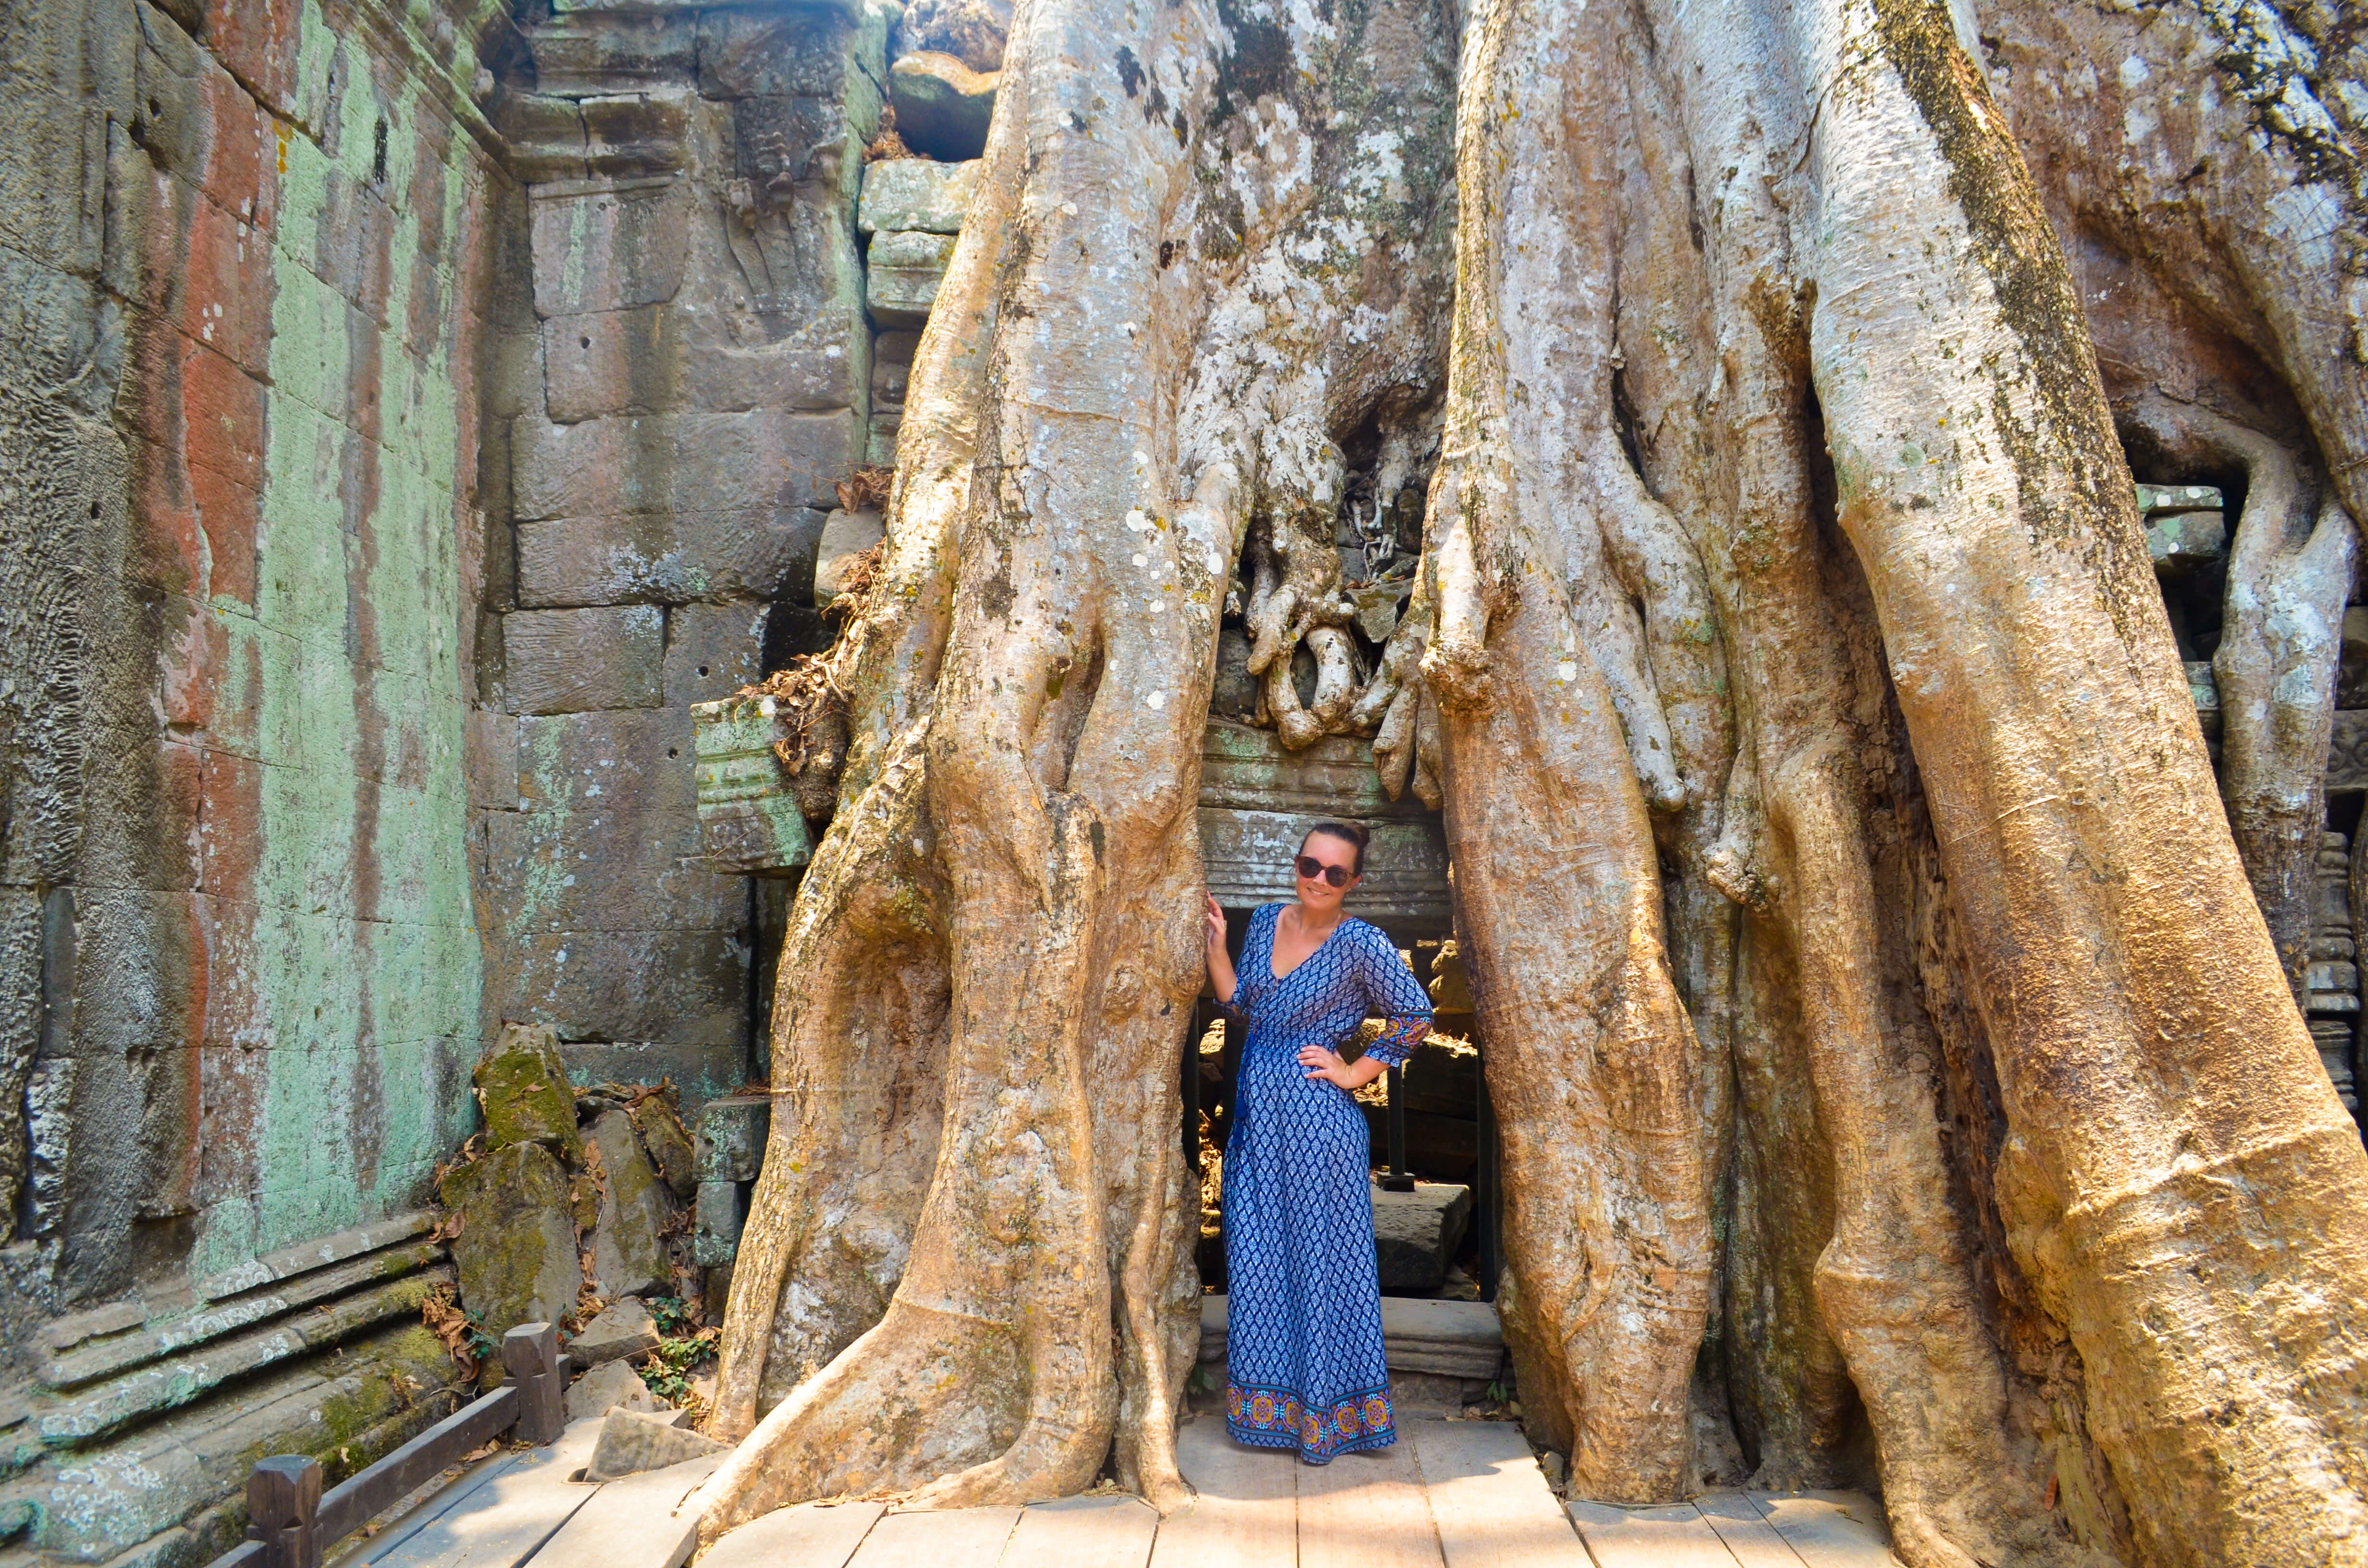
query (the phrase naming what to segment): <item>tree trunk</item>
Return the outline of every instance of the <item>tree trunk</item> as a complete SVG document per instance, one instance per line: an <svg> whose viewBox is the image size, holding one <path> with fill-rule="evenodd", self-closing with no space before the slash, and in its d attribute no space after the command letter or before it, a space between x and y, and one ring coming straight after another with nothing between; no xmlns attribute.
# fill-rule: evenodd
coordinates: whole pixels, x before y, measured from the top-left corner
<svg viewBox="0 0 2368 1568"><path fill-rule="evenodd" d="M2294 400L2223 414L2158 392L2189 339L2110 311L2107 380L2056 229L2111 204L2032 179L2001 101L2060 182L2080 120L1927 3L1478 0L1466 17L1409 0L1271 19L1189 1L1149 14L1106 0L1030 0L1016 17L980 190L916 364L882 569L840 652L850 737L836 815L797 898L775 1011L775 1132L734 1278L717 1426L748 1437L707 1489L706 1536L797 1498L888 1489L939 1505L1054 1496L1113 1473L1165 1508L1183 1499L1171 1438L1198 1319L1174 1086L1198 971L1198 762L1229 583L1282 742L1371 733L1384 787L1441 802L1507 1177L1505 1320L1533 1437L1570 1454L1573 1494L1651 1502L1707 1483L1836 1484L1869 1437L1900 1551L1913 1563L2368 1562L2360 1346L2368 1326L2368 1159L2317 1063L2280 963L2292 845L2316 849L2332 640L2354 551L2348 517L2305 506L2313 438L2338 497L2357 487L2359 370L2297 358L2321 289L2224 224L2211 278ZM2109 394L2159 452L2252 475L2222 655L2231 753L2225 814L2142 540ZM1420 587L1387 648L1358 652L1339 605L1333 531L1430 471ZM2002 26L2107 56L2121 25L2009 9ZM2243 174L2260 188L2326 179L2317 165ZM2156 251L2150 288L2209 290ZM1303 642L1320 667L1305 702L1289 673Z"/></svg>

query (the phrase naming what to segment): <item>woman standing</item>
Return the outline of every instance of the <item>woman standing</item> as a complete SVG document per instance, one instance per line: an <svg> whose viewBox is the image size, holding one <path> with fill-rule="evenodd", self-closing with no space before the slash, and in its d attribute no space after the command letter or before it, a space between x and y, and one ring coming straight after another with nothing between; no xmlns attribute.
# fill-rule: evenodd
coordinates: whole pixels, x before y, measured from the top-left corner
<svg viewBox="0 0 2368 1568"><path fill-rule="evenodd" d="M1327 821L1309 831L1295 859L1297 903L1260 906L1248 923L1239 983L1226 951L1224 913L1209 899L1206 965L1218 999L1247 1025L1224 1169L1223 1205L1228 1274L1228 1431L1237 1442L1297 1449L1303 1460L1321 1465L1338 1453L1387 1446L1396 1440L1383 1350L1374 1251L1368 1127L1351 1094L1407 1055L1430 1028L1429 1000L1383 931L1342 913L1343 897L1360 881L1367 829ZM1371 1014L1386 1016L1388 1026L1352 1066L1337 1051Z"/></svg>

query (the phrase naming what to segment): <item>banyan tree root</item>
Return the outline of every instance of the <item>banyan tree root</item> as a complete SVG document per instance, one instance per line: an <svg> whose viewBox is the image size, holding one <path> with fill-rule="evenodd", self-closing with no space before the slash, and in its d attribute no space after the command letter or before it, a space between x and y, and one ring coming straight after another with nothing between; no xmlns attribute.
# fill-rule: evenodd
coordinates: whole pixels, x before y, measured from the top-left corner
<svg viewBox="0 0 2368 1568"><path fill-rule="evenodd" d="M1329 513L1310 503L1283 508L1253 535L1249 553L1255 558L1245 619L1251 642L1247 671L1262 679L1262 709L1286 749L1303 749L1327 733L1340 733L1359 691L1355 648L1345 629L1350 611L1339 596L1339 565ZM1317 676L1312 700L1303 707L1292 671L1293 652L1304 643L1315 660Z"/></svg>
<svg viewBox="0 0 2368 1568"><path fill-rule="evenodd" d="M1486 874L1458 879L1458 920L1487 1048L1483 1064L1503 1131L1505 1168L1523 1173L1508 1193L1504 1234L1511 1287L1500 1299L1532 1430L1570 1453L1570 1486L1580 1495L1649 1502L1679 1494L1688 1460L1687 1389L1711 1294L1709 1204L1694 1042L1666 959L1656 845L1622 719L1573 592L1600 573L1600 519L1587 493L1544 460L1594 449L1561 419L1585 420L1569 379L1603 379L1608 312L1567 307L1607 280L1608 258L1582 187L1587 142L1568 140L1600 87L1601 36L1565 0L1504 0L1477 8L1467 34L1459 131L1459 290L1443 456L1431 490L1425 590L1434 620L1421 674L1439 707L1450 856ZM1637 733L1645 692L1629 688Z"/></svg>
<svg viewBox="0 0 2368 1568"><path fill-rule="evenodd" d="M1178 1060L1201 975L1197 777L1223 596L1250 518L1337 487L1338 452L1306 435L1329 402L1360 418L1402 384L1383 372L1420 362L1421 311L1374 336L1336 297L1355 228L1326 203L1366 201L1358 221L1390 222L1413 195L1315 181L1248 146L1192 131L1230 102L1211 57L1231 42L1215 12L1190 5L1149 15L1054 0L1021 11L975 200L916 359L879 582L851 635L848 757L838 809L794 909L774 1034L775 1131L735 1270L716 1426L746 1437L701 1496L704 1537L801 1498L888 1490L927 1506L1023 1501L1084 1490L1104 1469L1164 1509L1184 1499L1172 1437L1200 1320L1178 1119ZM1197 232L1195 157L1222 165L1238 153L1270 190L1251 239L1276 265L1177 267L1166 233ZM1440 112L1451 63L1429 10L1379 11L1398 68L1421 71L1433 90L1394 100L1355 79L1305 87L1365 95L1378 117ZM1270 290L1300 335L1286 352L1225 339ZM1242 310L1202 314L1198 301L1239 290ZM1345 712L1352 684L1318 699Z"/></svg>
<svg viewBox="0 0 2368 1568"><path fill-rule="evenodd" d="M2348 512L2319 494L2292 454L2272 440L2209 411L2157 394L2139 399L2128 417L2155 441L2167 460L2186 468L2237 466L2247 475L2246 501L2230 548L2221 639L2213 659L2222 713L2222 796L2236 842L2298 1007L2306 1004L2309 940L2314 916L2314 868L2325 815L2325 778L2345 604L2355 576L2359 542Z"/></svg>

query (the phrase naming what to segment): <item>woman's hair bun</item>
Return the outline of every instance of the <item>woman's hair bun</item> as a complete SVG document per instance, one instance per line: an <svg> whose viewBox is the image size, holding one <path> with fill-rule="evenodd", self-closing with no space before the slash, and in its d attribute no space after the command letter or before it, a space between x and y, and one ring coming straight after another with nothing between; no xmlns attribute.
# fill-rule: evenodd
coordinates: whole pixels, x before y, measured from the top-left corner
<svg viewBox="0 0 2368 1568"><path fill-rule="evenodd" d="M1323 835L1336 837L1349 843L1354 847L1356 854L1353 871L1361 876L1365 850L1370 841L1370 830L1361 824L1326 820L1317 823L1308 830L1307 837Z"/></svg>

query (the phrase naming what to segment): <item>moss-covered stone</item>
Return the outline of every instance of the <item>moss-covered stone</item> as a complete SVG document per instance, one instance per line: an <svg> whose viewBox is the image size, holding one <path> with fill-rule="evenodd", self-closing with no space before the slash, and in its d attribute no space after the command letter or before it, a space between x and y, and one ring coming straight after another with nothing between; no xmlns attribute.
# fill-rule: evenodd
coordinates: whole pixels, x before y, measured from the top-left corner
<svg viewBox="0 0 2368 1568"><path fill-rule="evenodd" d="M573 1094L568 1085L555 1031L548 1026L508 1025L474 1070L473 1080L484 1119L488 1146L496 1152L516 1143L531 1142L549 1147L573 1165L582 1161L582 1145L575 1121Z"/></svg>
<svg viewBox="0 0 2368 1568"><path fill-rule="evenodd" d="M633 1107L631 1113L633 1125L647 1153L677 1199L688 1202L695 1194L698 1179L695 1153L689 1135L671 1105L659 1096L650 1096Z"/></svg>
<svg viewBox="0 0 2368 1568"><path fill-rule="evenodd" d="M573 1306L580 1280L566 1174L553 1155L538 1142L513 1142L446 1176L439 1192L445 1205L460 1213L461 1224L451 1244L463 1308L479 1315L486 1332L496 1336L522 1322L553 1322Z"/></svg>
<svg viewBox="0 0 2368 1568"><path fill-rule="evenodd" d="M590 1141L598 1148L604 1181L597 1230L592 1242L595 1272L603 1295L654 1294L669 1285L672 1270L664 1238L672 1216L670 1203L625 1111L613 1108L602 1114L591 1129Z"/></svg>

